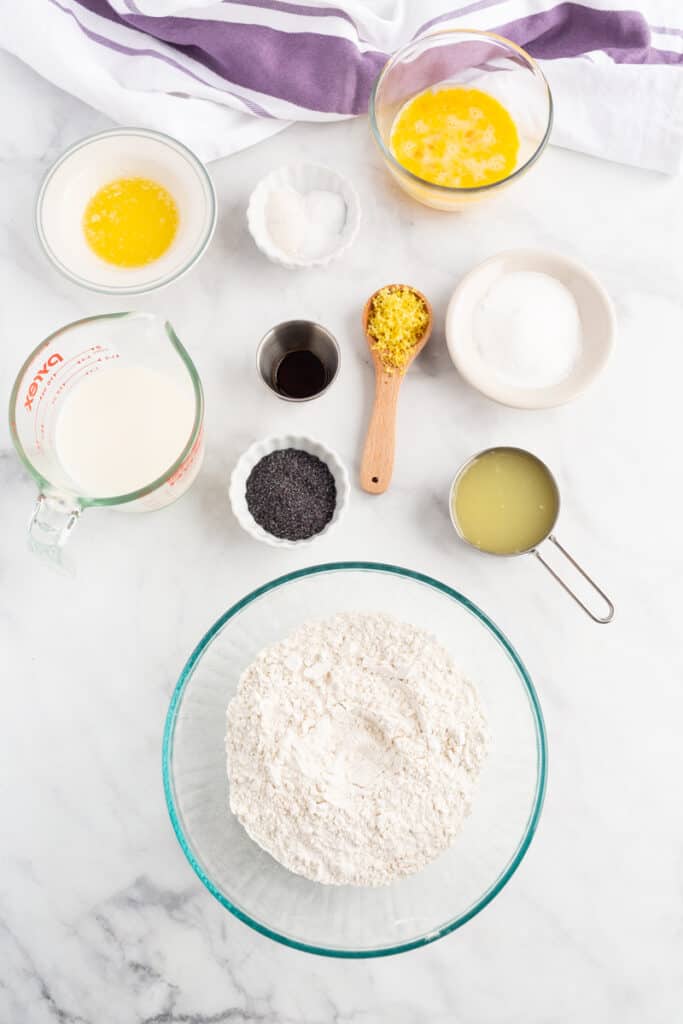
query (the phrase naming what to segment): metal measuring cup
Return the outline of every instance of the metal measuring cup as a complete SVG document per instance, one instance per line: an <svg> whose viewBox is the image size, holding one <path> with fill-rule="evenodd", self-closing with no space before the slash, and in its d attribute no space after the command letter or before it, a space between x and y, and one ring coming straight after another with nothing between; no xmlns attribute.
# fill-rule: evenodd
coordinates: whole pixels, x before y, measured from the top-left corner
<svg viewBox="0 0 683 1024"><path fill-rule="evenodd" d="M497 446L479 451L460 467L452 482L449 495L449 505L451 521L460 539L476 550L501 557L509 557L532 553L563 588L593 621L603 624L610 622L614 615L614 605L607 595L559 542L553 532L559 518L560 504L560 494L556 479L546 464L532 453L524 449L512 446ZM476 460L492 451L516 451L524 454L535 460L545 472L555 492L557 510L553 521L547 533L532 546L521 551L506 553L493 552L475 545L464 536L455 514L455 496L458 484L466 471ZM547 541L552 544L578 572L605 603L607 613L602 616L597 614L572 590L570 586L546 560L539 550L540 545Z"/></svg>
<svg viewBox="0 0 683 1024"><path fill-rule="evenodd" d="M307 402L319 397L327 391L337 376L341 359L339 347L333 335L321 325L309 320L291 320L276 325L269 330L260 341L256 355L256 362L258 374L270 390L278 397L289 402ZM276 382L278 368L287 354L301 351L311 352L321 362L324 372L324 382L320 389L305 397L293 397L278 389Z"/></svg>

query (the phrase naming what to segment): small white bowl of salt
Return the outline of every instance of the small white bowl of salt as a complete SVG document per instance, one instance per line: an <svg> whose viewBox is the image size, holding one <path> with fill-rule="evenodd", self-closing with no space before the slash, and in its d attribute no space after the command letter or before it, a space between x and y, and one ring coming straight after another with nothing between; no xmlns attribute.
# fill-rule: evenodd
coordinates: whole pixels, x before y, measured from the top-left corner
<svg viewBox="0 0 683 1024"><path fill-rule="evenodd" d="M272 261L290 269L324 266L347 250L357 235L360 223L360 205L357 193L349 181L335 171L322 165L301 163L280 168L261 180L252 194L247 209L248 228L257 246Z"/></svg>
<svg viewBox="0 0 683 1024"><path fill-rule="evenodd" d="M475 388L500 404L525 409L540 409L563 405L581 394L605 367L615 345L616 319L611 299L596 277L584 266L557 253L532 249L500 252L474 268L458 284L448 306L446 317L446 337L450 356L461 375Z"/></svg>

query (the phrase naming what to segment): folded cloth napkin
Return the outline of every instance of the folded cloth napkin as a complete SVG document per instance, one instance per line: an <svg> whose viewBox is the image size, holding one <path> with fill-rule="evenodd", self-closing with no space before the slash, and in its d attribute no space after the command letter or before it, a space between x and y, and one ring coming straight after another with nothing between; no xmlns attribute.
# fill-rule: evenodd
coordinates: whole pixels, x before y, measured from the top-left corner
<svg viewBox="0 0 683 1024"><path fill-rule="evenodd" d="M180 138L206 160L221 157L259 141L295 120L326 121L365 113L372 84L389 54L422 32L450 27L494 30L518 43L539 61L553 91L556 114L552 142L602 157L671 173L679 171L683 146L683 3L679 0L639 0L643 11L613 9L620 0L587 0L583 4L548 0L335 0L23 0L6 11L0 44L53 82L121 123L155 128Z"/></svg>

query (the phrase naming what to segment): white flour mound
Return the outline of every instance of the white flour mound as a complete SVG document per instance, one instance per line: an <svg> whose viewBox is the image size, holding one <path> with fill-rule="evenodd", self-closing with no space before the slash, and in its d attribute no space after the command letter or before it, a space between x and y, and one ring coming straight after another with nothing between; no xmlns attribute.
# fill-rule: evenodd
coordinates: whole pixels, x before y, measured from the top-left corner
<svg viewBox="0 0 683 1024"><path fill-rule="evenodd" d="M306 623L281 642L262 651L240 678L238 689L228 708L226 743L231 809L252 838L288 870L325 884L383 885L417 872L453 843L467 817L488 747L488 729L475 687L461 675L447 652L428 633L383 614L341 614L327 621Z"/></svg>

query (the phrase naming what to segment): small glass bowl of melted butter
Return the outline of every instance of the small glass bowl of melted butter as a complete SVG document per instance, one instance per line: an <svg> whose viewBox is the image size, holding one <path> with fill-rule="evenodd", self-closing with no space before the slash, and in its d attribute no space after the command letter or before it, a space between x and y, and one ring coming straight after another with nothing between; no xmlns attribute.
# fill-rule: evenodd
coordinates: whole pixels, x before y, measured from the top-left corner
<svg viewBox="0 0 683 1024"><path fill-rule="evenodd" d="M490 33L455 29L426 35L408 44L390 59L378 77L370 99L370 125L387 167L400 186L410 195L427 206L450 211L459 210L510 185L534 165L547 144L552 124L552 98L546 79L535 61L516 44Z"/></svg>
<svg viewBox="0 0 683 1024"><path fill-rule="evenodd" d="M93 290L113 294L137 294L160 288L186 273L203 256L215 229L217 204L213 185L207 171L199 159L179 141L155 131L133 128L117 128L81 140L64 153L49 170L39 191L36 207L36 228L44 250L54 266L73 281Z"/></svg>

